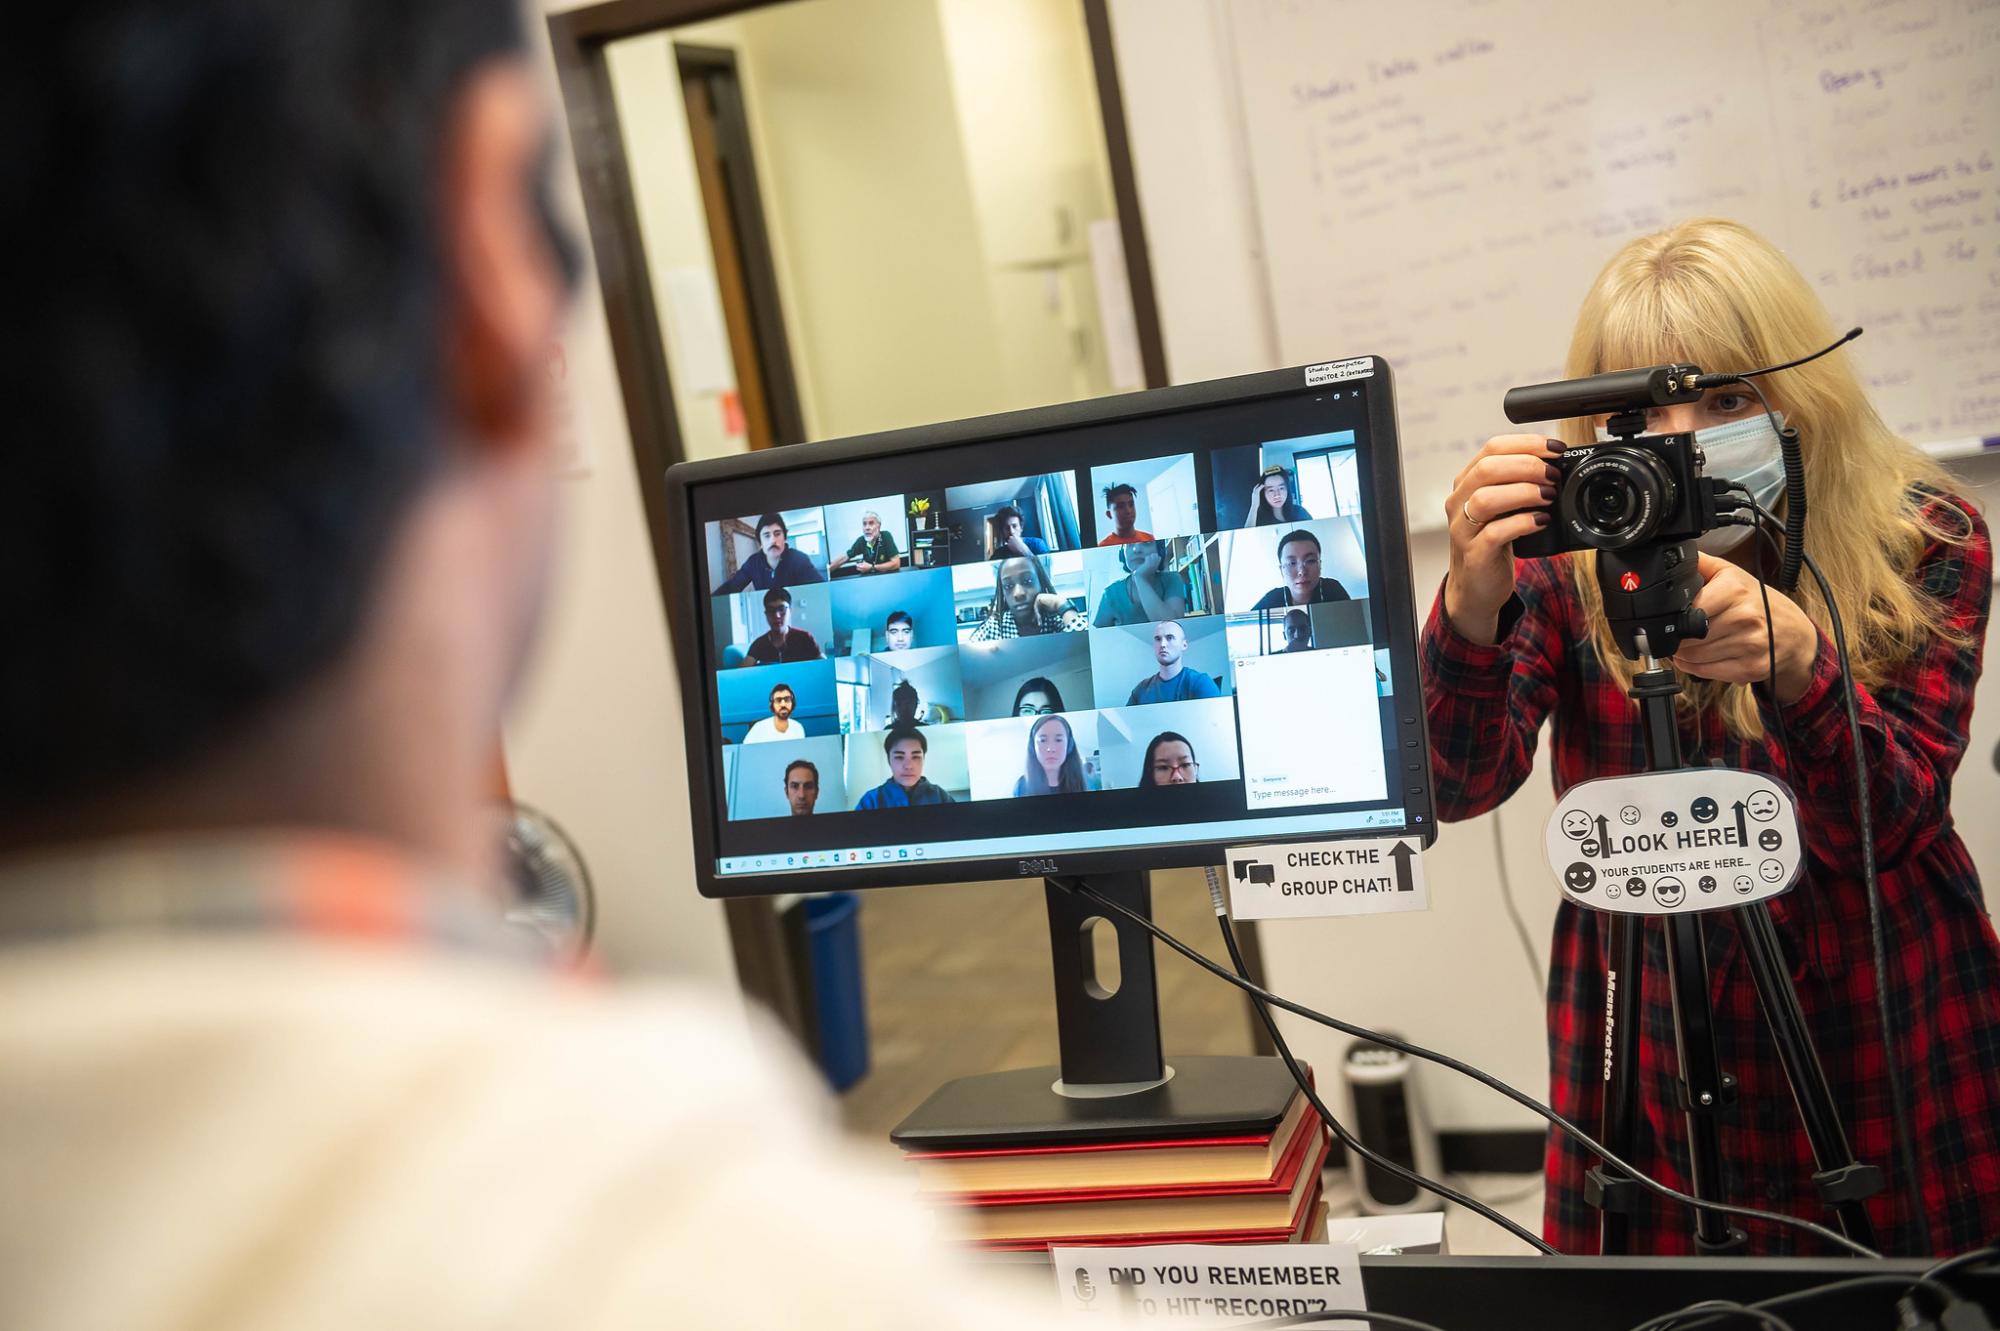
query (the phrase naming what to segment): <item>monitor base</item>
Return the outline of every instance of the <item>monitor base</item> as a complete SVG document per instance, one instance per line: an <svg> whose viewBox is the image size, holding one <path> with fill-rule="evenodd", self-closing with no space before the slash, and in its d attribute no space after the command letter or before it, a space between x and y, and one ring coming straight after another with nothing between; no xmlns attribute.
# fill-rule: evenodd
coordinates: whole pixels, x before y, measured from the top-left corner
<svg viewBox="0 0 2000 1331"><path fill-rule="evenodd" d="M1280 1058L1254 1056L1177 1056L1169 1079L1125 1094L1083 1097L1059 1093L1054 1087L1062 1072L1052 1065L960 1077L944 1084L890 1133L892 1142L905 1151L922 1152L1070 1146L1150 1140L1262 1136L1276 1128L1298 1089Z"/></svg>

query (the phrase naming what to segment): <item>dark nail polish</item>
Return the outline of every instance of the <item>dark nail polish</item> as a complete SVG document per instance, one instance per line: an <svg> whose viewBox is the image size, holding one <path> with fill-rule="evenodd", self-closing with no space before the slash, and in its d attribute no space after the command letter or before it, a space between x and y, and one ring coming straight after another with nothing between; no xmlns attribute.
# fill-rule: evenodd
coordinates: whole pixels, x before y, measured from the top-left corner
<svg viewBox="0 0 2000 1331"><path fill-rule="evenodd" d="M1539 511L1534 516L1534 525L1538 527L1545 527L1551 524L1552 518L1552 514L1547 511Z"/></svg>
<svg viewBox="0 0 2000 1331"><path fill-rule="evenodd" d="M1547 438L1546 442L1548 449L1552 452L1559 453L1564 451L1567 446L1563 440L1555 438Z"/></svg>
<svg viewBox="0 0 2000 1331"><path fill-rule="evenodd" d="M1548 485L1544 485L1539 488L1540 497L1546 502L1552 502L1556 499L1557 492L1554 486Z"/></svg>
<svg viewBox="0 0 2000 1331"><path fill-rule="evenodd" d="M1553 464L1545 464L1545 472L1548 483L1552 485L1560 483L1563 478L1563 471Z"/></svg>

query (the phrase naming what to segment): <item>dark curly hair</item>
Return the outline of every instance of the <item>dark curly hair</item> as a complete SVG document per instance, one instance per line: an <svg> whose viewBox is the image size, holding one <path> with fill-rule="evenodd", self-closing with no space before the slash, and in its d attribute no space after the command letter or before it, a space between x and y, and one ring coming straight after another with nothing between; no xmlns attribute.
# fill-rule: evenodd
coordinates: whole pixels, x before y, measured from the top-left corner
<svg viewBox="0 0 2000 1331"><path fill-rule="evenodd" d="M358 633L391 532L440 457L444 283L437 188L445 121L460 83L478 63L521 49L520 21L512 0L366 0L304 5L282 0L107 0L39 11L34 38L0 46L0 217L10 234L35 238L8 275L8 321L18 333L0 376L15 422L0 499L0 606L10 641L0 655L0 816L110 792L222 744L335 660Z"/></svg>

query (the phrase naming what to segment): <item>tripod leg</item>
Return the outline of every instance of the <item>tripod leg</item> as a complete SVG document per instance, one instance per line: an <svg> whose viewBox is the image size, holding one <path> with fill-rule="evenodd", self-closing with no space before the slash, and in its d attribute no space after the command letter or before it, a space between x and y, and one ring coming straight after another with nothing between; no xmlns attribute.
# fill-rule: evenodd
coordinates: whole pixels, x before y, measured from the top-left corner
<svg viewBox="0 0 2000 1331"><path fill-rule="evenodd" d="M1862 1201L1884 1186L1880 1169L1857 1162L1841 1124L1826 1077L1813 1046L1768 905L1759 901L1737 912L1746 955L1761 1006L1772 1033L1818 1167L1813 1179L1824 1202L1834 1210L1836 1218L1846 1236L1873 1248L1873 1229Z"/></svg>
<svg viewBox="0 0 2000 1331"><path fill-rule="evenodd" d="M1615 1154L1629 1160L1635 1140L1638 1097L1638 1013L1643 969L1644 921L1631 915L1610 915L1607 954L1603 1098L1600 1140ZM1600 1163L1586 1174L1586 1199L1601 1210L1600 1251L1606 1255L1623 1255L1630 1251L1631 1211L1641 1200L1637 1183Z"/></svg>
<svg viewBox="0 0 2000 1331"><path fill-rule="evenodd" d="M1725 1084L1717 1061L1704 934L1698 917L1680 916L1667 919L1666 953L1673 1000L1676 1041L1689 1139L1691 1193L1705 1201L1721 1197L1718 1112L1725 1100ZM1731 1226L1725 1216L1701 1209L1696 1215L1696 1244L1699 1251L1711 1254L1740 1250L1748 1243L1744 1231Z"/></svg>

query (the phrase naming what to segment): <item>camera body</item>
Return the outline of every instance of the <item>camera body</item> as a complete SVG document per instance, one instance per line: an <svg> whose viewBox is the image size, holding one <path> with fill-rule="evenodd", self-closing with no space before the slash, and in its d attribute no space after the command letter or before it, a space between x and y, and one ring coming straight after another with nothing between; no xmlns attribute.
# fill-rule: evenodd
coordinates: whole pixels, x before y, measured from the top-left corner
<svg viewBox="0 0 2000 1331"><path fill-rule="evenodd" d="M1553 460L1562 475L1549 528L1514 540L1514 555L1523 558L1544 557L1586 549L1616 551L1649 544L1691 540L1718 525L1713 485L1703 479L1704 458L1690 432L1620 437L1608 442L1567 449Z"/></svg>

